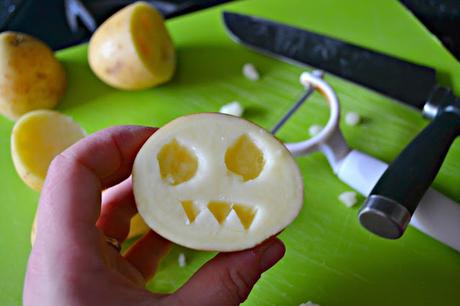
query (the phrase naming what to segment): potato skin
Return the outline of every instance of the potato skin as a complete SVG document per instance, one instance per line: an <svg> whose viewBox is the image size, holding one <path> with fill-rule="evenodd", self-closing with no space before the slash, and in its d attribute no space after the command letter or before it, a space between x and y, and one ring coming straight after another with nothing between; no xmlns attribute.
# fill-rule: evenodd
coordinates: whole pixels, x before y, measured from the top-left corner
<svg viewBox="0 0 460 306"><path fill-rule="evenodd" d="M0 34L0 113L13 120L17 119L22 115L32 110L39 109L51 109L55 107L65 92L67 83L66 78L65 71L61 63L55 58L52 50L45 44L39 40L29 35L15 32L4 32Z"/></svg>

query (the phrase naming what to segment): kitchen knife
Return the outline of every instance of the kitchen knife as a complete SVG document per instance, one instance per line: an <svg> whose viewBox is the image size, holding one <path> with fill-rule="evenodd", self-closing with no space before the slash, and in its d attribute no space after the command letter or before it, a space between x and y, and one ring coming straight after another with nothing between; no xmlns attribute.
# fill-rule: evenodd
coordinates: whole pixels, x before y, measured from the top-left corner
<svg viewBox="0 0 460 306"><path fill-rule="evenodd" d="M460 101L446 88L436 84L436 71L432 68L412 63L336 39L308 31L256 17L232 13L224 12L223 17L225 25L231 36L238 42L252 49L275 57L324 70L335 75L371 89L405 104L423 111L424 116L433 120L403 151L387 169L374 187L361 210L359 216L361 224L369 230L383 237L395 239L402 235L419 202L434 179L446 155L451 144L460 132Z"/></svg>

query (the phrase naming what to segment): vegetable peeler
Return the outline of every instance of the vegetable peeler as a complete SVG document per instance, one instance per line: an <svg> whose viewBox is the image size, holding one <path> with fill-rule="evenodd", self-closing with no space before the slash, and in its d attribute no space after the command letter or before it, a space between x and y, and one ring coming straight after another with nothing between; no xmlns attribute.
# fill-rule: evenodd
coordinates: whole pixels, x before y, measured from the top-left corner
<svg viewBox="0 0 460 306"><path fill-rule="evenodd" d="M315 90L322 93L330 109L329 119L323 130L315 136L307 140L294 143L286 143L285 145L294 156L304 156L316 151L322 152L326 157L333 171L341 180L360 193L365 196L369 195L377 182L388 167L386 163L362 152L352 149L347 143L339 127L340 111L339 99L329 84L321 78L323 73L317 70L310 73L305 71L300 78L300 83L307 87L305 94L301 97L272 130L272 135L276 133L289 118L307 99ZM422 198L412 217L408 216L404 219L405 225L409 224L426 234L460 252L460 205L437 191L430 188ZM399 237L398 227L384 222L392 222L385 218L372 218L373 213L366 221L366 228L374 229L378 232L384 231L387 237Z"/></svg>

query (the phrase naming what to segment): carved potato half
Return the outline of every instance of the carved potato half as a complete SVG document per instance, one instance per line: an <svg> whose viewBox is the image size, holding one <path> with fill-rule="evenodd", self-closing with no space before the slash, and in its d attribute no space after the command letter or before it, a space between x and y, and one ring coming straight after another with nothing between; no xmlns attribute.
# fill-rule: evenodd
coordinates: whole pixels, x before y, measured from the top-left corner
<svg viewBox="0 0 460 306"><path fill-rule="evenodd" d="M163 127L150 137L139 152L135 160L133 170L133 187L138 211L148 226L165 238L176 243L193 249L223 251L234 251L250 248L277 234L294 220L303 205L303 182L299 169L292 156L283 144L262 128L244 119L228 115L215 113L201 113L178 118Z"/></svg>

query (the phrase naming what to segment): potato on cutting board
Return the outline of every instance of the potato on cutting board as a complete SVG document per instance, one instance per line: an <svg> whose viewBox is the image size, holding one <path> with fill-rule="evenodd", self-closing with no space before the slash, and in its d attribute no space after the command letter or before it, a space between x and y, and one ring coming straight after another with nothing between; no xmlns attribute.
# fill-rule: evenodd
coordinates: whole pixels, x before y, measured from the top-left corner
<svg viewBox="0 0 460 306"><path fill-rule="evenodd" d="M230 115L214 113L203 113L181 117L164 126L148 139L136 157L133 168L133 189L139 213L145 221L155 232L176 243L193 249L223 251L235 251L252 247L275 235L292 222L299 212L303 204L303 181L297 165L290 153L283 144L262 128L246 120Z"/></svg>
<svg viewBox="0 0 460 306"><path fill-rule="evenodd" d="M91 69L102 81L116 88L128 90L144 89L161 84L170 80L174 74L176 61L174 46L160 14L155 8L144 2L137 2L124 8L105 21L97 30L92 37L89 44L88 58Z"/></svg>
<svg viewBox="0 0 460 306"><path fill-rule="evenodd" d="M55 111L45 110L37 110L28 113L20 118L15 124L12 131L11 140L11 154L15 168L22 180L30 187L35 190L40 191L42 187L49 165L54 157L85 136L85 133L79 125L68 116L59 113Z"/></svg>
<svg viewBox="0 0 460 306"><path fill-rule="evenodd" d="M15 120L24 114L32 110L39 109L47 109L54 108L64 94L66 87L66 77L64 69L60 62L55 58L51 49L45 44L39 40L31 36L25 34L14 32L4 32L0 34L0 113L11 119Z"/></svg>

